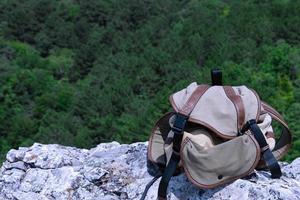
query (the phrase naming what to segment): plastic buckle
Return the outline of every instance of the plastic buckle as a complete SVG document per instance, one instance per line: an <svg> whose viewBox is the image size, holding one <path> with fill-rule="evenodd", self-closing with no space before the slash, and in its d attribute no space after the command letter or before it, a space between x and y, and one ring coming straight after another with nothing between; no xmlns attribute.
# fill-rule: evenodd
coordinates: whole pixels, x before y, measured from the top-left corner
<svg viewBox="0 0 300 200"><path fill-rule="evenodd" d="M261 151L263 153L265 153L265 151L269 150L269 145L267 145L263 147L262 146Z"/></svg>
<svg viewBox="0 0 300 200"><path fill-rule="evenodd" d="M252 119L248 121L247 121L240 131L241 133L245 133L250 127L251 126L256 123L256 120Z"/></svg>
<svg viewBox="0 0 300 200"><path fill-rule="evenodd" d="M241 131L243 130L238 130L237 135L237 136L241 136L245 133Z"/></svg>
<svg viewBox="0 0 300 200"><path fill-rule="evenodd" d="M182 132L184 130L188 117L179 113L177 113L176 116L176 118L173 125L171 129L173 130L176 135L177 132L177 134Z"/></svg>

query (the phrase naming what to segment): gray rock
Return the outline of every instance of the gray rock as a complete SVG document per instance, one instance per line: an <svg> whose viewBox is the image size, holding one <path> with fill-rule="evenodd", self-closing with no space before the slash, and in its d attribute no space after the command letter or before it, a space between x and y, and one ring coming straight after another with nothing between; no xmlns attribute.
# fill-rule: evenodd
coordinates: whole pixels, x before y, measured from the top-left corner
<svg viewBox="0 0 300 200"><path fill-rule="evenodd" d="M26 150L28 149L26 148L19 148L19 150L11 149L7 154L6 158L8 162L15 162L20 161L24 158Z"/></svg>
<svg viewBox="0 0 300 200"><path fill-rule="evenodd" d="M73 200L103 200L136 199L140 198L145 186L153 177L148 173L146 156L147 148L147 143L135 143L130 145L113 142L100 144L96 147L89 150L63 146L54 144L46 145L36 143L32 146L27 148L20 148L17 150L10 150L7 155L7 159L3 164L0 170L0 200ZM271 179L269 172L259 171L255 171L251 176L246 179L240 179L228 185L213 189L205 190L196 187L188 181L184 174L172 178L170 182L168 196L172 200L230 199L285 199L290 200L300 199L300 157L290 164L286 163L281 163L283 175L280 179ZM150 188L146 199L156 199L157 191L159 180Z"/></svg>

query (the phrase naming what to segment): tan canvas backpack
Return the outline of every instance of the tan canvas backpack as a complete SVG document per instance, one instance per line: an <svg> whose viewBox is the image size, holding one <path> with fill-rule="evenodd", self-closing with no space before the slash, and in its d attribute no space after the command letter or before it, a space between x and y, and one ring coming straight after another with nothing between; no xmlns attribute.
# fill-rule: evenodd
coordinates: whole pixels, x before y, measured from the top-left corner
<svg viewBox="0 0 300 200"><path fill-rule="evenodd" d="M280 166L277 161L286 154L291 145L292 138L287 124L279 113L265 102L261 101L259 97L255 91L244 86L222 86L222 75L219 69L212 71L212 85L199 85L194 82L187 87L171 95L169 100L174 110L162 116L155 125L150 136L148 147L148 160L153 164L159 167L161 170L147 186L141 199L145 198L147 191L153 182L162 176L159 186L158 193L158 199L166 199L167 195L167 188L171 177L184 171L188 179L194 184L200 188L213 188L246 176L253 172L254 169L266 169L270 170L272 178L280 178L281 174ZM280 137L276 140L272 124L275 119L282 127L282 132Z"/></svg>

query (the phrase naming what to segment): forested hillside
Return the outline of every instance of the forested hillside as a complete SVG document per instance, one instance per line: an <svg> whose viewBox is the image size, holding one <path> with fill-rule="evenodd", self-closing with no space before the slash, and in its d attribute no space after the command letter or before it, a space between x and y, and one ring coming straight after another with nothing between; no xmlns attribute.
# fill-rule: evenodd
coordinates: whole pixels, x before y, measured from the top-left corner
<svg viewBox="0 0 300 200"><path fill-rule="evenodd" d="M82 147L90 147L99 143L115 140L124 143L147 140L151 129L157 119L164 113L171 110L167 97L175 91L181 89L191 82L210 83L210 69L217 67L222 69L225 83L236 85L246 84L256 90L263 99L281 112L288 122L294 135L293 149L285 159L290 160L300 155L300 83L299 79L300 61L300 1L278 0L274 1L202 0L59 0L0 0L0 149L2 156L11 148L30 145L34 142L49 143L57 143Z"/></svg>

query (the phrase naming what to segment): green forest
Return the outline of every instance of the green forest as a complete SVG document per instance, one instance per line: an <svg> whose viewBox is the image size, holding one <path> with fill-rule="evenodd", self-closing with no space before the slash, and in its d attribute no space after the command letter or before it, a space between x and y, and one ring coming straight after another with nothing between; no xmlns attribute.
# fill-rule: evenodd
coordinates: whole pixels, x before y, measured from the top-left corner
<svg viewBox="0 0 300 200"><path fill-rule="evenodd" d="M282 113L293 133L293 148L284 159L289 162L300 155L300 74L300 1L282 0L248 0L244 1L234 0L99 0L0 0L0 145L1 161L9 149L32 145L34 142L47 143L56 143L84 148L90 148L102 142L117 141L121 143L129 143L147 140L153 125L162 114L171 110L168 98L170 94L185 87L191 82L210 83L210 70L215 67L222 69L224 84L233 85L246 85L256 90L261 98Z"/></svg>

